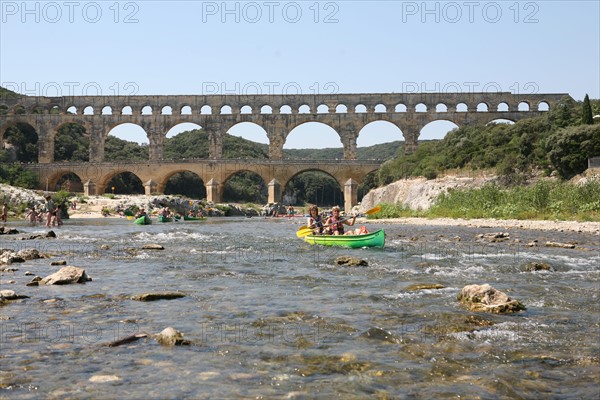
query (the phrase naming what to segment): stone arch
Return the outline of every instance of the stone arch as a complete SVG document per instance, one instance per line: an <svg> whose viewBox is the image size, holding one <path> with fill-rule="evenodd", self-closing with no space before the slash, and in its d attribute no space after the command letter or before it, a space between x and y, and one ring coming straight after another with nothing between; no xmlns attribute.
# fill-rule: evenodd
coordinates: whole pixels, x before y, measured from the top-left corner
<svg viewBox="0 0 600 400"><path fill-rule="evenodd" d="M269 105L264 104L260 109L260 114L272 114L273 112L273 108Z"/></svg>
<svg viewBox="0 0 600 400"><path fill-rule="evenodd" d="M184 195L191 198L199 199L206 198L206 183L205 178L195 172L188 169L181 168L169 172L163 176L158 184L158 188L163 188L162 192L167 195L172 194ZM180 175L182 179L192 180L192 183L195 179L200 187L196 187L188 183L183 184L170 181L178 175Z"/></svg>
<svg viewBox="0 0 600 400"><path fill-rule="evenodd" d="M292 110L291 106L287 105L282 105L279 110L279 113L282 114L292 114Z"/></svg>
<svg viewBox="0 0 600 400"><path fill-rule="evenodd" d="M121 107L121 115L133 115L133 109L132 107L128 105L123 105L125 106Z"/></svg>
<svg viewBox="0 0 600 400"><path fill-rule="evenodd" d="M142 115L153 115L153 110L152 106L148 105L145 105L141 108L140 113Z"/></svg>
<svg viewBox="0 0 600 400"><path fill-rule="evenodd" d="M83 115L94 115L95 113L94 107L90 105L84 107L83 111Z"/></svg>
<svg viewBox="0 0 600 400"><path fill-rule="evenodd" d="M77 111L78 111L77 107L74 105L70 105L72 106L67 107L67 114L70 114L77 115Z"/></svg>
<svg viewBox="0 0 600 400"><path fill-rule="evenodd" d="M263 127L258 124L254 122L243 121L241 122L237 122L230 126L226 131L227 134L238 137L255 142L266 144L269 144L270 142L267 131Z"/></svg>
<svg viewBox="0 0 600 400"><path fill-rule="evenodd" d="M193 113L192 107L188 105L182 105L180 108L180 115L192 115Z"/></svg>
<svg viewBox="0 0 600 400"><path fill-rule="evenodd" d="M367 123L359 130L357 140L357 147L367 147L375 144L388 143L394 141L399 141L404 140L404 134L400 127L396 123L385 120L375 120ZM391 140L381 141L382 136L389 139L394 138Z"/></svg>
<svg viewBox="0 0 600 400"><path fill-rule="evenodd" d="M384 104L380 103L376 105L375 104L374 111L376 113L385 113L387 112L387 108Z"/></svg>
<svg viewBox="0 0 600 400"><path fill-rule="evenodd" d="M479 112L489 112L489 104L486 102L480 102L477 106L476 111Z"/></svg>
<svg viewBox="0 0 600 400"><path fill-rule="evenodd" d="M224 115L229 115L233 113L233 110L231 106L226 104L221 107L220 106L220 110L219 114Z"/></svg>
<svg viewBox="0 0 600 400"><path fill-rule="evenodd" d="M236 171L232 171L223 177L223 181L221 186L222 194L221 194L223 201L245 201L254 202L260 204L266 202L268 194L268 176L263 175L262 171L259 167L257 171L250 168L243 168ZM239 179L246 181L255 179L254 177L260 178L260 182L256 182L256 187L245 185L246 192L241 195L245 197L235 199L227 197L231 195L230 190L231 190L229 185L232 180Z"/></svg>
<svg viewBox="0 0 600 400"><path fill-rule="evenodd" d="M200 110L200 114L205 115L211 115L212 113L212 107L208 105L203 105Z"/></svg>
<svg viewBox="0 0 600 400"><path fill-rule="evenodd" d="M468 112L468 106L466 103L462 102L461 102L456 105L456 112Z"/></svg>
<svg viewBox="0 0 600 400"><path fill-rule="evenodd" d="M451 130L459 128L459 126L457 122L450 119L451 118L446 119L437 119L426 124L420 129L419 134L419 140L436 140L443 139Z"/></svg>
<svg viewBox="0 0 600 400"><path fill-rule="evenodd" d="M307 104L302 104L302 105L298 107L298 113L301 114L311 114L311 110L309 105Z"/></svg>
<svg viewBox="0 0 600 400"><path fill-rule="evenodd" d="M316 113L319 114L328 114L329 112L329 107L325 104L321 104L317 106Z"/></svg>
<svg viewBox="0 0 600 400"><path fill-rule="evenodd" d="M41 183L43 187L50 191L57 191L56 189L60 182L62 178L68 175L73 175L78 177L80 181L82 181L81 177L72 170L68 168L54 172L50 175L46 176L46 181Z"/></svg>
<svg viewBox="0 0 600 400"><path fill-rule="evenodd" d="M200 124L194 122L190 122L185 118L175 118L173 119L169 119L169 124L165 126L166 131L165 133L165 137L170 138L175 136L183 131L187 130L204 129ZM189 128L190 129L180 129L182 128ZM181 125L186 125L183 127Z"/></svg>
<svg viewBox="0 0 600 400"><path fill-rule="evenodd" d="M140 129L144 132L145 138L149 142L150 139L148 133L141 125L131 122L124 121L121 121L108 125L108 129L104 133L103 138L104 142L108 136L112 135L117 137L123 140L136 141L131 139L125 139L120 136L125 134L125 129L128 128L131 130L131 136L137 138L141 137ZM116 129L117 129L118 136L114 131ZM140 143L139 139L137 143Z"/></svg>
<svg viewBox="0 0 600 400"><path fill-rule="evenodd" d="M527 101L520 101L518 105L518 111L522 112L526 112L530 111L530 103Z"/></svg>
<svg viewBox="0 0 600 400"><path fill-rule="evenodd" d="M245 105L240 108L240 114L252 114L253 111L251 106L247 105Z"/></svg>
<svg viewBox="0 0 600 400"><path fill-rule="evenodd" d="M426 104L421 102L415 105L415 112L418 113L424 113L428 111L428 108Z"/></svg>
<svg viewBox="0 0 600 400"><path fill-rule="evenodd" d="M44 114L45 112L44 108L40 105L36 104L31 107L30 112L32 114L41 115L39 114Z"/></svg>
<svg viewBox="0 0 600 400"><path fill-rule="evenodd" d="M448 108L446 104L442 103L438 103L436 106L435 110L437 113L444 112L448 112Z"/></svg>
<svg viewBox="0 0 600 400"><path fill-rule="evenodd" d="M132 180L135 180L137 185L136 189L135 194L144 194L144 182L142 178L137 174L127 169L119 168L112 171L101 177L99 183L96 184L96 187L99 194L112 192L111 188L114 184L115 188L115 193L123 193L119 185L115 185L113 179L122 175L129 176L133 176Z"/></svg>
<svg viewBox="0 0 600 400"><path fill-rule="evenodd" d="M11 114L19 115L23 115L27 114L27 110L26 109L23 105L19 104L16 104L12 109Z"/></svg>
<svg viewBox="0 0 600 400"><path fill-rule="evenodd" d="M338 104L336 107L335 112L338 113L348 113L348 109L346 105L344 104Z"/></svg>
<svg viewBox="0 0 600 400"><path fill-rule="evenodd" d="M537 107L537 111L544 112L546 112L550 110L550 106L548 102L544 101L540 101L542 102L539 102Z"/></svg>
<svg viewBox="0 0 600 400"><path fill-rule="evenodd" d="M107 105L108 106L104 106L101 111L101 115L112 115L112 107Z"/></svg>
<svg viewBox="0 0 600 400"><path fill-rule="evenodd" d="M510 107L509 107L508 103L504 102L502 102L498 104L497 109L498 112L508 112L510 111Z"/></svg>
<svg viewBox="0 0 600 400"><path fill-rule="evenodd" d="M367 107L363 104L362 103L360 104L355 105L354 109L354 113L367 113Z"/></svg>
<svg viewBox="0 0 600 400"><path fill-rule="evenodd" d="M167 105L166 105L160 108L160 114L163 115L172 115L173 113L173 109L171 106Z"/></svg>
<svg viewBox="0 0 600 400"><path fill-rule="evenodd" d="M82 193L84 190L83 181L79 175L73 172L68 172L63 174L58 179L54 187L55 188L49 187L49 190L54 191L65 190L69 192L73 192Z"/></svg>
<svg viewBox="0 0 600 400"><path fill-rule="evenodd" d="M397 112L403 112L403 113L407 112L407 106L401 102L394 107L394 111Z"/></svg>
<svg viewBox="0 0 600 400"><path fill-rule="evenodd" d="M288 204L297 203L303 200L306 202L323 206L344 205L344 182L341 182L339 178L327 171L319 168L305 168L294 172L294 174L290 175L286 181L281 184L282 200L283 204ZM292 199L295 193L291 193L289 186L294 180L297 177L306 173L317 173L326 176L326 179L320 179L324 184L320 187L323 188L327 185L329 179L337 185L337 192L334 190L331 200L324 200L325 195L324 191L312 193L308 193L300 188L300 193L304 198L301 200L297 199L295 201Z"/></svg>
<svg viewBox="0 0 600 400"><path fill-rule="evenodd" d="M314 135L315 128L317 125L320 129L318 130L324 129L336 135L340 141L340 147L343 147L342 140L341 136L337 130L331 126L323 122L315 121L304 121L290 127L292 128L288 132L284 134L284 141L283 148L298 148L296 147L288 147L291 146L296 146L296 144L288 141L290 135L299 133L307 136L311 136L310 140L315 139L322 137L322 134ZM311 131L311 126L313 128Z"/></svg>

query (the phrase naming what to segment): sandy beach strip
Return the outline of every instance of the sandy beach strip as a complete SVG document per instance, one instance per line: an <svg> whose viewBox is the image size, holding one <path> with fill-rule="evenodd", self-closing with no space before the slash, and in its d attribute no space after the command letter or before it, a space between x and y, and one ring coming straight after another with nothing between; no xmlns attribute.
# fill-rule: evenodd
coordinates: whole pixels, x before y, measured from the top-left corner
<svg viewBox="0 0 600 400"><path fill-rule="evenodd" d="M547 231L568 231L585 233L600 234L600 222L557 221L543 220L524 220L478 219L465 219L437 218L433 219L409 217L411 218L394 218L371 220L366 220L365 223L384 224L426 225L439 226L463 226L481 228L518 229L525 229Z"/></svg>

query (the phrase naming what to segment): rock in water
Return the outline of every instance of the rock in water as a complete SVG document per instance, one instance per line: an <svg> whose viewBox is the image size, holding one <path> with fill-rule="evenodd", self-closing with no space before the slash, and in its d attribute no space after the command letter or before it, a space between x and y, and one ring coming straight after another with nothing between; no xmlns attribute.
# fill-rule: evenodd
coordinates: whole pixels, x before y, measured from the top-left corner
<svg viewBox="0 0 600 400"><path fill-rule="evenodd" d="M72 266L67 266L62 268L58 271L53 274L43 278L40 282L41 285L56 285L76 283L83 283L93 280L87 276L84 269Z"/></svg>
<svg viewBox="0 0 600 400"><path fill-rule="evenodd" d="M504 293L492 287L488 284L480 285L475 284L463 287L458 296L459 301L473 311L480 311L494 313L509 313L521 311L526 309L524 305L518 301L511 298Z"/></svg>
<svg viewBox="0 0 600 400"><path fill-rule="evenodd" d="M0 290L0 302L3 300L16 300L20 299L29 298L29 296L17 294L15 291L11 290Z"/></svg>
<svg viewBox="0 0 600 400"><path fill-rule="evenodd" d="M341 256L336 258L335 263L336 265L347 266L368 266L368 262L365 260L354 257L348 256Z"/></svg>
<svg viewBox="0 0 600 400"><path fill-rule="evenodd" d="M130 296L132 300L143 301L169 300L181 298L186 296L186 294L177 292L159 292L155 293L147 293Z"/></svg>
<svg viewBox="0 0 600 400"><path fill-rule="evenodd" d="M164 250L164 246L163 246L159 244L146 244L142 246L142 249L147 250Z"/></svg>
<svg viewBox="0 0 600 400"><path fill-rule="evenodd" d="M183 334L175 329L176 328L168 327L155 336L155 338L160 344L168 346L183 345L190 345L189 341L183 340Z"/></svg>

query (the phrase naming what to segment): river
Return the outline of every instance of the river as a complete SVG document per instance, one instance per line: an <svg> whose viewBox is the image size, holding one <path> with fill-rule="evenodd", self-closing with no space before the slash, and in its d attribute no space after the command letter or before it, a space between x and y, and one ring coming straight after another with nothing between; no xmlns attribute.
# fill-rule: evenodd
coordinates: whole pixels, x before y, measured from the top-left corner
<svg viewBox="0 0 600 400"><path fill-rule="evenodd" d="M53 257L10 265L19 271L1 273L2 287L31 297L1 305L0 399L70 398L85 399L146 398L159 399L308 398L544 398L575 399L598 398L600 390L600 284L598 235L511 229L508 241L493 243L479 239L476 235L498 229L439 226L386 225L385 249L344 249L309 246L294 235L305 219L263 218L214 218L204 222L180 222L138 226L124 219L85 219L68 221L57 230L57 239L23 240L7 235L0 236L0 248L34 248ZM469 312L455 298L464 285L487 283L522 302L528 310L510 316ZM27 287L26 271L44 277L61 268L49 264L57 259L85 269L93 280L85 284ZM140 331L154 335L170 325L183 333L191 345L165 347L149 337L113 348L105 345ZM177 290L187 297L150 302L131 301L132 294ZM333 260L344 254L367 260L367 267L335 267ZM550 263L556 271L526 272L523 265L531 261ZM28 235L46 232L43 228L14 223L8 225ZM577 243L575 249L544 247L545 241ZM414 284L439 284L442 288L411 291L406 288ZM165 250L141 250L146 243L161 243ZM538 247L524 246L536 239ZM374 231L376 223L366 224Z"/></svg>

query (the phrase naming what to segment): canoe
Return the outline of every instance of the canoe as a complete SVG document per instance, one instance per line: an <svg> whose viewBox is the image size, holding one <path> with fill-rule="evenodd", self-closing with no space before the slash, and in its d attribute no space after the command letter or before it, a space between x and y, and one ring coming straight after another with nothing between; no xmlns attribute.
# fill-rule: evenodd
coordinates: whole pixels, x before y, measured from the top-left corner
<svg viewBox="0 0 600 400"><path fill-rule="evenodd" d="M134 221L135 224L140 225L149 225L152 223L151 219L147 216L142 216Z"/></svg>
<svg viewBox="0 0 600 400"><path fill-rule="evenodd" d="M380 229L374 232L361 235L311 235L305 236L304 240L311 244L318 244L328 246L337 246L354 248L369 247L384 247L385 237L385 233L383 229Z"/></svg>
<svg viewBox="0 0 600 400"><path fill-rule="evenodd" d="M184 221L203 221L207 219L207 217L195 217L185 216L183 217Z"/></svg>
<svg viewBox="0 0 600 400"><path fill-rule="evenodd" d="M165 217L161 215L159 215L157 219L159 223L160 222L173 222L173 218L169 217Z"/></svg>

